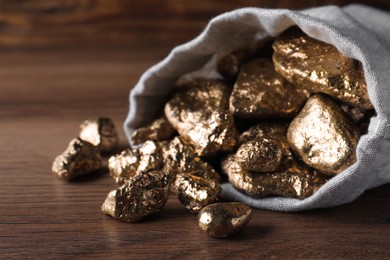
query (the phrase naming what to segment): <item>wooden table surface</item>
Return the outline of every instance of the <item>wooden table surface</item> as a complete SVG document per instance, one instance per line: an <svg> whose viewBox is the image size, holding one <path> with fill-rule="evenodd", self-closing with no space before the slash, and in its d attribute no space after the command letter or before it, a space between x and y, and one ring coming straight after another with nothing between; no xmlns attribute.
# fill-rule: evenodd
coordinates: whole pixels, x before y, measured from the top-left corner
<svg viewBox="0 0 390 260"><path fill-rule="evenodd" d="M253 219L243 231L227 239L212 239L203 234L197 227L196 216L187 212L173 195L160 213L142 222L134 224L121 223L101 213L100 207L108 192L117 186L106 171L71 183L63 182L51 174L52 159L64 150L71 139L77 136L82 120L98 116L109 116L115 121L120 134L122 148L127 146L122 127L122 123L127 114L129 89L136 83L142 72L165 56L173 45L151 46L132 48L115 46L31 48L0 48L0 142L1 146L0 171L0 259L15 258L75 258L98 257L119 259L152 258L192 259L197 258L276 259L307 258L385 259L390 257L390 184L368 191L354 202L340 207L295 213L288 213L254 210Z"/></svg>

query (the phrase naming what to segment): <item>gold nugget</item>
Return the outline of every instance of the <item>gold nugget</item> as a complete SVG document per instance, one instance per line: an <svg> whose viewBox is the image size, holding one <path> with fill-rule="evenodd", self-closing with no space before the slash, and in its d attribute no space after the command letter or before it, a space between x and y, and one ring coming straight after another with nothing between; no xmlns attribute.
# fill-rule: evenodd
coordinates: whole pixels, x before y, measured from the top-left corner
<svg viewBox="0 0 390 260"><path fill-rule="evenodd" d="M244 170L235 160L234 155L230 155L222 163L222 170L228 175L229 181L235 188L254 198L261 198L273 195L303 199L310 196L324 184L327 180L325 176L302 164L292 163L290 167L279 172L265 173L256 173Z"/></svg>
<svg viewBox="0 0 390 260"><path fill-rule="evenodd" d="M307 89L312 92L321 92L332 96L351 105L365 109L369 109L373 107L369 99L362 65L359 61L346 57L337 50L334 46L314 39L306 35L295 27L288 30L278 37L273 44L274 52L273 59L276 71L293 84Z"/></svg>
<svg viewBox="0 0 390 260"><path fill-rule="evenodd" d="M116 155L110 157L108 161L108 166L110 174L116 181L118 184L122 184L131 178L139 172L141 172L152 169L161 169L163 164L163 160L162 153L160 146L156 143L152 141L146 141L142 146L137 149L128 149Z"/></svg>
<svg viewBox="0 0 390 260"><path fill-rule="evenodd" d="M56 157L53 163L52 168L52 172L62 179L68 181L76 177L94 172L101 168L102 168L102 160L98 148L92 144L83 140L79 138L74 138L69 144L66 150L60 155Z"/></svg>
<svg viewBox="0 0 390 260"><path fill-rule="evenodd" d="M340 108L332 99L322 94L316 94L310 98L300 113L291 123L288 129L287 138L292 148L302 159L306 164L328 175L336 175L351 165L356 161L356 147L360 136L359 131L355 126L352 121Z"/></svg>
<svg viewBox="0 0 390 260"><path fill-rule="evenodd" d="M102 211L111 216L124 222L137 222L145 217L160 211L167 201L169 193L169 188L171 181L171 175L163 171L155 170L150 170L152 171L139 172L130 180L117 189L110 192L102 205Z"/></svg>
<svg viewBox="0 0 390 260"><path fill-rule="evenodd" d="M186 173L190 173L195 176L208 180L213 180L219 183L220 179L219 174L214 170L212 166L205 162L199 157L196 154L193 148L183 143L179 137L175 137L172 141L167 144L160 144L162 148L164 161L163 170L170 173L174 179L176 175ZM176 184L171 186L172 191L178 193Z"/></svg>
<svg viewBox="0 0 390 260"><path fill-rule="evenodd" d="M303 88L298 88L287 81L275 71L272 61L265 59L256 59L245 64L241 70L230 97L229 105L229 109L232 114L238 117L245 118L290 118L297 114L309 96L309 92Z"/></svg>
<svg viewBox="0 0 390 260"><path fill-rule="evenodd" d="M254 42L243 48L236 50L232 51L232 52L225 55L218 61L217 66L217 71L227 79L232 80L236 80L236 79L243 64L254 57L267 56L271 57L272 53L272 49L269 45L271 39L262 39L264 40Z"/></svg>
<svg viewBox="0 0 390 260"><path fill-rule="evenodd" d="M201 230L210 236L216 238L222 238L227 237L240 230L249 222L252 216L252 209L248 206L242 203L238 202L228 202L226 203L217 203L209 205L205 207L199 212L198 217L198 223Z"/></svg>
<svg viewBox="0 0 390 260"><path fill-rule="evenodd" d="M209 156L221 151L227 151L233 148L236 143L237 134L233 125L233 118L224 113L228 106L228 101L231 90L230 86L226 82L217 80L198 80L196 87L190 87L178 92L166 103L164 111L167 118L183 139L188 143L195 146L197 154L203 156Z"/></svg>
<svg viewBox="0 0 390 260"><path fill-rule="evenodd" d="M81 130L79 136L82 139L91 143L100 148L101 152L106 153L111 151L115 148L118 143L118 136L116 131L115 126L112 120L108 118L96 118L98 119L88 120L84 121L80 126Z"/></svg>
<svg viewBox="0 0 390 260"><path fill-rule="evenodd" d="M136 145L141 144L149 140L154 141L160 141L165 140L170 138L174 135L176 131L169 122L166 118L165 116L159 118L155 120L150 124L144 127L140 128L139 128L133 132L131 139L132 140L132 144Z"/></svg>
<svg viewBox="0 0 390 260"><path fill-rule="evenodd" d="M245 170L256 172L268 172L279 171L283 168L289 167L289 163L294 160L290 147L287 141L286 134L288 125L284 123L274 122L268 122L266 123L260 123L252 127L240 135L239 142L241 145L236 153L236 160L241 166Z"/></svg>
<svg viewBox="0 0 390 260"><path fill-rule="evenodd" d="M200 177L195 174L187 173L182 173L177 175L174 184L178 192L178 196L181 203L192 213L197 213L204 207L215 202L217 200L218 196L221 191L220 185L218 181L211 179L207 179Z"/></svg>

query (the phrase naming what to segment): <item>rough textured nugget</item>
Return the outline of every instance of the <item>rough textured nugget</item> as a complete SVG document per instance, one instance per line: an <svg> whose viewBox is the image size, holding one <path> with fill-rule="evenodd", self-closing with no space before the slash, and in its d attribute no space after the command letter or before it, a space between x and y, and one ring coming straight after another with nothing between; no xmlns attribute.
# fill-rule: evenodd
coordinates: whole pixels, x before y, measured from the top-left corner
<svg viewBox="0 0 390 260"><path fill-rule="evenodd" d="M222 170L228 175L229 181L235 188L254 198L260 198L272 195L303 199L310 196L326 182L327 178L323 175L308 167L294 162L290 167L280 172L264 173L255 173L244 170L235 160L234 155L230 155L222 163Z"/></svg>
<svg viewBox="0 0 390 260"><path fill-rule="evenodd" d="M92 144L79 138L74 138L69 144L66 150L60 155L56 157L53 163L52 168L52 172L62 179L68 181L76 177L94 172L102 167L102 159L99 152L98 148Z"/></svg>
<svg viewBox="0 0 390 260"><path fill-rule="evenodd" d="M232 51L232 52L225 55L218 61L217 66L217 71L227 79L232 80L236 79L243 64L245 63L254 57L261 56L267 56L271 57L272 53L272 48L268 47L269 42L270 44L270 39L264 39L266 40L257 41L243 48L236 50Z"/></svg>
<svg viewBox="0 0 390 260"><path fill-rule="evenodd" d="M177 175L174 184L178 192L178 197L180 201L189 211L193 213L197 213L204 207L215 202L217 199L221 189L219 182L213 179L206 179L190 173L182 173Z"/></svg>
<svg viewBox="0 0 390 260"><path fill-rule="evenodd" d="M217 80L197 80L198 85L187 88L175 94L166 104L164 110L166 116L169 121L187 143L194 145L198 155L207 156L211 155L219 151L226 151L232 149L236 142L230 138L238 138L232 122L232 118L224 113L228 106L228 101L231 90L230 86L226 82ZM207 127L207 131L203 131L203 127ZM200 140L201 145L197 145Z"/></svg>
<svg viewBox="0 0 390 260"><path fill-rule="evenodd" d="M227 237L240 230L249 222L252 216L252 209L248 206L242 203L238 202L229 202L225 203L217 203L209 205L205 207L199 212L198 217L198 223L201 230L207 234L212 237L218 238L222 238Z"/></svg>
<svg viewBox="0 0 390 260"><path fill-rule="evenodd" d="M161 144L163 155L164 161L163 170L170 173L174 179L177 174L189 173L207 180L211 179L219 182L220 178L219 174L214 170L212 166L205 162L199 157L196 154L193 148L183 143L179 137L175 137L172 141L163 145ZM172 184L172 191L177 192L177 186Z"/></svg>
<svg viewBox="0 0 390 260"><path fill-rule="evenodd" d="M79 136L82 139L91 143L100 148L101 152L106 153L111 151L117 146L118 142L118 135L113 122L111 119L102 117L96 119L84 121L80 126L81 130Z"/></svg>
<svg viewBox="0 0 390 260"><path fill-rule="evenodd" d="M130 180L117 189L110 192L102 205L102 211L111 216L124 222L135 222L139 221L145 217L160 211L167 201L169 193L169 188L171 181L171 175L163 171L155 170L143 172L138 173Z"/></svg>
<svg viewBox="0 0 390 260"><path fill-rule="evenodd" d="M359 131L355 126L352 121L331 98L321 94L316 94L309 99L304 107L299 114L291 123L288 129L287 136L288 141L291 147L302 159L306 164L328 175L336 175L356 161L356 147L360 136Z"/></svg>
<svg viewBox="0 0 390 260"><path fill-rule="evenodd" d="M236 153L236 160L240 165L244 169L249 171L260 172L271 172L276 171L281 168L284 163L284 149L281 143L276 140L263 138L264 139L249 141L241 145L238 149Z"/></svg>
<svg viewBox="0 0 390 260"><path fill-rule="evenodd" d="M260 123L252 127L240 135L239 142L241 145L237 150L235 159L240 164L242 168L248 171L259 172L268 172L279 171L289 166L289 163L294 160L293 157L292 152L286 138L287 129L288 125L284 123L274 122L269 122L265 123Z"/></svg>
<svg viewBox="0 0 390 260"><path fill-rule="evenodd" d="M154 141L160 141L168 139L172 137L176 132L176 131L166 118L167 117L163 116L155 120L147 126L139 128L133 132L131 139L133 144L136 145L141 144L149 140Z"/></svg>
<svg viewBox="0 0 390 260"><path fill-rule="evenodd" d="M216 154L217 152L224 151L224 152L232 150L236 146L238 139L239 135L234 125L234 120L232 115L228 113L212 113L210 117L204 122L200 122L196 124L193 128L188 131L188 138L183 138L193 146L196 153L200 156L211 156Z"/></svg>
<svg viewBox="0 0 390 260"><path fill-rule="evenodd" d="M314 39L308 36L296 27L288 30L275 39L273 44L274 52L273 59L276 71L280 73L285 78L296 86L302 87L312 92L321 92L332 96L351 105L366 109L374 108L369 99L362 65L359 61L346 57L337 50L334 46Z"/></svg>
<svg viewBox="0 0 390 260"><path fill-rule="evenodd" d="M286 138L287 131L288 127L288 123L274 122L263 122L255 125L250 128L242 133L239 138L239 143L240 145L248 141L251 141L257 139L268 138L281 139Z"/></svg>
<svg viewBox="0 0 390 260"><path fill-rule="evenodd" d="M163 158L162 151L159 145L152 141L146 141L142 146L137 149L128 149L116 155L110 157L108 161L108 166L110 174L116 181L118 184L122 184L131 178L138 173L141 172L152 169L161 169L163 164Z"/></svg>
<svg viewBox="0 0 390 260"><path fill-rule="evenodd" d="M238 117L245 118L290 118L297 114L300 109L308 98L310 93L305 89L298 88L290 83L275 71L272 61L267 59L255 59L243 65L233 89L229 102L229 109L232 114Z"/></svg>

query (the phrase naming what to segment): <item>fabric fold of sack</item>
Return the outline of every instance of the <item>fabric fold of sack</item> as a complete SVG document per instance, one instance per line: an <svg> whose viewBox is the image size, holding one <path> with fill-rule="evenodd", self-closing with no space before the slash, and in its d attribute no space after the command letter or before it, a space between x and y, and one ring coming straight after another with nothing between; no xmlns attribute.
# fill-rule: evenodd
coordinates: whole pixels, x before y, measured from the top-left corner
<svg viewBox="0 0 390 260"><path fill-rule="evenodd" d="M371 119L367 135L361 136L357 149L357 162L330 180L311 196L303 200L279 197L272 197L260 199L251 198L236 190L229 183L223 184L222 197L229 200L242 201L254 207L282 211L295 211L336 206L353 201L365 191L383 184L390 182L390 162L389 158L390 150L390 87L388 81L388 75L390 71L390 14L376 9L361 5L350 5L345 7L328 6L297 11L278 9L245 8L223 14L213 19L199 36L187 43L174 48L164 60L152 67L144 73L130 94L130 110L124 125L125 132L129 140L134 129L145 125L153 119L165 98L174 86L175 81L184 74L197 70L207 63L215 53L225 53L240 48L257 39L277 36L291 26L296 25L309 36L333 45L346 56L359 60L363 65L366 80L370 99L378 115Z"/></svg>

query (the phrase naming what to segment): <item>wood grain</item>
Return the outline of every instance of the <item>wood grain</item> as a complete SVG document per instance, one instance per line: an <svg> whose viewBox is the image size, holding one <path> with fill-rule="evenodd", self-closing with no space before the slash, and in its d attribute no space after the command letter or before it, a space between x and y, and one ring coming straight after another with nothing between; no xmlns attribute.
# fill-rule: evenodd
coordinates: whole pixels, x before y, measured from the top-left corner
<svg viewBox="0 0 390 260"><path fill-rule="evenodd" d="M0 0L0 45L13 46L29 46L33 45L40 46L78 44L96 44L108 42L117 44L136 45L150 45L156 42L177 44L189 40L203 29L211 18L221 13L248 6L268 8L286 8L299 9L322 5L332 4L341 6L353 3L362 3L386 10L390 10L390 2L383 0L362 0L358 1L338 0L314 0L310 1L298 0L294 1L286 0L275 1L271 0L219 1L197 0L189 0L185 1L177 0L158 1L154 0L133 1L123 0L65 0L57 1L35 0Z"/></svg>
<svg viewBox="0 0 390 260"><path fill-rule="evenodd" d="M43 1L2 0L0 4L0 136L1 151L0 166L0 258L63 259L83 259L89 257L120 259L264 259L295 259L299 258L322 259L385 259L390 257L390 184L369 191L352 203L335 208L295 213L287 213L255 210L252 221L242 232L225 240L208 238L197 229L196 216L186 211L172 195L163 211L137 224L124 224L101 213L100 207L107 193L116 186L106 171L67 184L52 175L50 170L53 159L66 148L68 142L78 134L80 122L88 118L105 115L114 119L120 134L122 148L128 147L121 127L128 111L128 92L145 70L168 54L173 46L194 37L215 14L245 5L298 8L327 3L345 4L350 1L213 1L169 1L81 0ZM385 1L364 1L373 5L388 9L390 5Z"/></svg>

